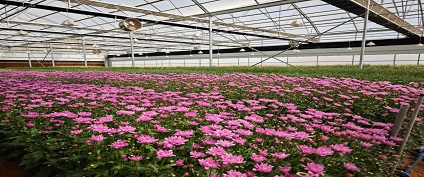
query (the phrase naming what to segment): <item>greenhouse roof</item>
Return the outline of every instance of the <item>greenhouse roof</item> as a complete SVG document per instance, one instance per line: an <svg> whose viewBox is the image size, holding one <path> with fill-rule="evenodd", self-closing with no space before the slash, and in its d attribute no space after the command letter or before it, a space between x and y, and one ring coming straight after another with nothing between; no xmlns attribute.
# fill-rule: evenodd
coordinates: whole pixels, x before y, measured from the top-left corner
<svg viewBox="0 0 424 177"><path fill-rule="evenodd" d="M206 48L209 43L209 20L212 21L214 47L229 48L245 46L264 46L287 45L290 40L304 41L310 43L353 41L361 41L364 23L363 18L367 2L366 0L196 0L128 0L124 1L112 0L10 0L1 0L0 5L0 40L3 47L9 49L29 48L34 49L47 47L50 43L60 50L72 52L80 48L82 39L93 48L99 47L110 54L119 54L129 50L130 42L129 32L120 29L118 25L121 20L128 18L135 18L141 21L143 25L141 29L134 32L135 41L134 46L136 52L155 52L159 49L167 51L183 51ZM367 40L396 39L422 36L423 22L422 0L387 0L375 1L371 0ZM73 20L77 26L65 26L61 24L66 20ZM297 27L291 24L296 21L305 24Z"/></svg>

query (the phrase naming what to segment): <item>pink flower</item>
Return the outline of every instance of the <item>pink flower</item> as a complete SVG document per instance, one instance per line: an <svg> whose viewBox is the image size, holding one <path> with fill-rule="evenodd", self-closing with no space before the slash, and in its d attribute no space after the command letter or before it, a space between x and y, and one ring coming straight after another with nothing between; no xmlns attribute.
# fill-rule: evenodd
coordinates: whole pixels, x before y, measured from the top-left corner
<svg viewBox="0 0 424 177"><path fill-rule="evenodd" d="M131 133L135 132L136 128L129 126L121 126L118 128L118 132L122 134L123 133L128 132L126 133Z"/></svg>
<svg viewBox="0 0 424 177"><path fill-rule="evenodd" d="M324 166L320 164L316 164L313 162L311 163L307 163L307 167L306 165L305 170L308 170L308 172L311 176L312 177L318 177L319 175L323 175L325 173L324 168Z"/></svg>
<svg viewBox="0 0 424 177"><path fill-rule="evenodd" d="M5 119L1 121L4 123L9 123L10 121L11 120Z"/></svg>
<svg viewBox="0 0 424 177"><path fill-rule="evenodd" d="M186 142L189 141L180 136L170 136L172 137L165 138L164 141L164 147L169 148L171 148L175 146L182 145Z"/></svg>
<svg viewBox="0 0 424 177"><path fill-rule="evenodd" d="M198 159L200 165L204 167L207 170L211 168L219 168L220 166L218 162L214 160L210 157L206 159Z"/></svg>
<svg viewBox="0 0 424 177"><path fill-rule="evenodd" d="M75 135L81 134L80 133L84 130L72 130L71 133Z"/></svg>
<svg viewBox="0 0 424 177"><path fill-rule="evenodd" d="M283 159L289 156L291 154L287 154L283 152L275 152L277 153L272 153L271 155L278 159Z"/></svg>
<svg viewBox="0 0 424 177"><path fill-rule="evenodd" d="M153 136L142 134L137 137L138 143L143 144L151 144L155 142L157 142L157 138L156 140Z"/></svg>
<svg viewBox="0 0 424 177"><path fill-rule="evenodd" d="M127 141L128 140L118 140L116 141L110 145L108 146L111 146L116 149L119 149L125 147L129 145Z"/></svg>
<svg viewBox="0 0 424 177"><path fill-rule="evenodd" d="M330 148L326 146L322 146L318 148L315 151L316 154L323 157L333 155L334 151Z"/></svg>
<svg viewBox="0 0 424 177"><path fill-rule="evenodd" d="M120 110L115 113L118 115L124 115L131 116L135 114L136 113L132 111Z"/></svg>
<svg viewBox="0 0 424 177"><path fill-rule="evenodd" d="M234 155L230 154L226 154L219 157L221 158L224 165L236 164L240 164L244 163L244 159L242 155Z"/></svg>
<svg viewBox="0 0 424 177"><path fill-rule="evenodd" d="M202 158L206 155L204 153L195 151L194 152L190 152L190 157L193 158Z"/></svg>
<svg viewBox="0 0 424 177"><path fill-rule="evenodd" d="M261 162L266 160L267 158L265 156L259 155L255 153L253 153L251 157L252 160L256 162Z"/></svg>
<svg viewBox="0 0 424 177"><path fill-rule="evenodd" d="M302 145L297 148L304 154L313 154L315 153L315 149L311 147L304 145Z"/></svg>
<svg viewBox="0 0 424 177"><path fill-rule="evenodd" d="M184 160L180 159L176 160L175 164L176 162L176 166L183 166L184 164Z"/></svg>
<svg viewBox="0 0 424 177"><path fill-rule="evenodd" d="M368 148L374 145L371 143L361 141L360 144L362 147Z"/></svg>
<svg viewBox="0 0 424 177"><path fill-rule="evenodd" d="M138 155L140 156L133 156L129 157L130 160L135 161L140 161L142 159L142 155Z"/></svg>
<svg viewBox="0 0 424 177"><path fill-rule="evenodd" d="M215 156L221 156L227 154L227 152L221 147L212 147L208 149L207 152L207 153L212 155Z"/></svg>
<svg viewBox="0 0 424 177"><path fill-rule="evenodd" d="M360 170L355 164L351 163L345 163L347 162L343 163L343 165L347 170L354 171L358 171L359 173Z"/></svg>
<svg viewBox="0 0 424 177"><path fill-rule="evenodd" d="M273 167L272 165L269 165L265 163L260 163L262 164L256 164L253 169L253 171L256 171L266 173L270 173L272 171Z"/></svg>
<svg viewBox="0 0 424 177"><path fill-rule="evenodd" d="M29 122L24 125L27 127L34 127L36 125L34 123L30 122Z"/></svg>
<svg viewBox="0 0 424 177"><path fill-rule="evenodd" d="M218 140L215 144L215 145L223 147L231 147L235 145L233 142L226 140Z"/></svg>
<svg viewBox="0 0 424 177"><path fill-rule="evenodd" d="M159 150L158 152L157 150L156 156L157 154L157 158L161 159L162 158L176 156L174 155L172 150Z"/></svg>
<svg viewBox="0 0 424 177"><path fill-rule="evenodd" d="M226 174L223 174L223 177L247 177L247 175L243 173L233 170L229 170L231 171L227 171Z"/></svg>
<svg viewBox="0 0 424 177"><path fill-rule="evenodd" d="M331 148L336 151L339 152L340 155L349 154L347 153L353 152L351 151L353 150L348 147L342 144L338 144L336 145L330 145Z"/></svg>
<svg viewBox="0 0 424 177"><path fill-rule="evenodd" d="M91 141L100 142L104 140L105 138L101 135L92 135L92 137L90 139Z"/></svg>

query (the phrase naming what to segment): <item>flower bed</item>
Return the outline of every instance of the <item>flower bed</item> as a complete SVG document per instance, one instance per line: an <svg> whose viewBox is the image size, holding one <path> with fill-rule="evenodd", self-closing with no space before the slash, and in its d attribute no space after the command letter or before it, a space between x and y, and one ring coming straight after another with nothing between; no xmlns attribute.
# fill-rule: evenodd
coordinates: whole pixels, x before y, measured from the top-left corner
<svg viewBox="0 0 424 177"><path fill-rule="evenodd" d="M239 73L226 75L178 74L161 75L151 74L130 74L107 72L40 72L0 71L0 127L4 136L2 149L21 148L25 154L21 164L30 169L37 169L39 176L59 175L64 176L241 176L292 176L297 172L306 172L313 176L373 176L387 172L396 159L395 153L396 147L402 139L398 137L389 137L388 133L401 104L414 104L417 95L424 92L422 83L411 83L407 86L394 85L389 82L374 82L352 79L293 77L266 75L259 76ZM417 127L423 125L419 117Z"/></svg>

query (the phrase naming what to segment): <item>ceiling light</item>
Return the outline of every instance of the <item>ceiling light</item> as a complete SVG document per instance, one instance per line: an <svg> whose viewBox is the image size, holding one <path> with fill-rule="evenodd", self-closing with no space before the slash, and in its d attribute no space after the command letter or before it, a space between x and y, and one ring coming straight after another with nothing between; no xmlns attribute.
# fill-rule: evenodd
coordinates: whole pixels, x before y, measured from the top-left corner
<svg viewBox="0 0 424 177"><path fill-rule="evenodd" d="M78 25L74 22L74 21L70 19L67 19L63 21L61 25L69 27L76 26Z"/></svg>
<svg viewBox="0 0 424 177"><path fill-rule="evenodd" d="M197 38L200 38L202 35L200 31L196 31L194 35L193 36Z"/></svg>
<svg viewBox="0 0 424 177"><path fill-rule="evenodd" d="M368 46L373 46L377 45L373 42L371 41L366 44Z"/></svg>
<svg viewBox="0 0 424 177"><path fill-rule="evenodd" d="M222 54L218 52L217 55L221 55Z"/></svg>
<svg viewBox="0 0 424 177"><path fill-rule="evenodd" d="M418 43L416 46L420 47L424 46L422 43Z"/></svg>
<svg viewBox="0 0 424 177"><path fill-rule="evenodd" d="M197 53L199 54L203 54L203 52L201 50Z"/></svg>
<svg viewBox="0 0 424 177"><path fill-rule="evenodd" d="M290 25L293 27L303 27L304 25L303 21L299 19L297 19L293 21Z"/></svg>
<svg viewBox="0 0 424 177"><path fill-rule="evenodd" d="M354 50L350 47L348 47L347 50L351 50L349 51Z"/></svg>
<svg viewBox="0 0 424 177"><path fill-rule="evenodd" d="M118 53L117 56L121 56L122 55Z"/></svg>
<svg viewBox="0 0 424 177"><path fill-rule="evenodd" d="M133 42L139 42L139 41L136 37L135 39L134 37Z"/></svg>
<svg viewBox="0 0 424 177"><path fill-rule="evenodd" d="M241 47L240 52L245 52L246 51L243 47L242 49Z"/></svg>
<svg viewBox="0 0 424 177"><path fill-rule="evenodd" d="M92 47L94 48L98 48L100 47L96 44L93 44Z"/></svg>
<svg viewBox="0 0 424 177"><path fill-rule="evenodd" d="M250 55L254 56L255 54L252 52Z"/></svg>
<svg viewBox="0 0 424 177"><path fill-rule="evenodd" d="M65 47L68 49L72 49L72 47L70 46Z"/></svg>
<svg viewBox="0 0 424 177"><path fill-rule="evenodd" d="M16 34L20 36L25 36L29 33L28 32L21 30L16 33Z"/></svg>
<svg viewBox="0 0 424 177"><path fill-rule="evenodd" d="M296 49L293 49L293 52L298 53L300 53L300 50Z"/></svg>
<svg viewBox="0 0 424 177"><path fill-rule="evenodd" d="M194 55L190 54L190 58L191 57Z"/></svg>

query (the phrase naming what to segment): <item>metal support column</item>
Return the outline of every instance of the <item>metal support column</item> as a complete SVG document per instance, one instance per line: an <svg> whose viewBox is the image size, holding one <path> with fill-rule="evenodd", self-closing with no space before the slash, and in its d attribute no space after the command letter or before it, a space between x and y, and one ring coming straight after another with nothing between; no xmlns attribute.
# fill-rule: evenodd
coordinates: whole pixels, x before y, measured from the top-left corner
<svg viewBox="0 0 424 177"><path fill-rule="evenodd" d="M82 44L83 52L84 62L84 66L87 67L88 66L87 61L86 50L85 45L85 41L83 37L82 39Z"/></svg>
<svg viewBox="0 0 424 177"><path fill-rule="evenodd" d="M213 51L212 46L213 48L212 33L212 17L209 17L209 65L210 69L212 67L213 55Z"/></svg>
<svg viewBox="0 0 424 177"><path fill-rule="evenodd" d="M30 54L31 53L27 53L29 62L29 67L32 67L31 59Z"/></svg>
<svg viewBox="0 0 424 177"><path fill-rule="evenodd" d="M238 66L240 66L240 58L238 58Z"/></svg>
<svg viewBox="0 0 424 177"><path fill-rule="evenodd" d="M51 43L49 43L51 58L52 62L52 66L55 67L55 63L54 59L53 50Z"/></svg>
<svg viewBox="0 0 424 177"><path fill-rule="evenodd" d="M288 67L289 65L289 57L287 57L287 62L286 63Z"/></svg>
<svg viewBox="0 0 424 177"><path fill-rule="evenodd" d="M363 61L365 53L366 38L367 32L367 25L369 16L370 0L367 1L367 6L364 20L364 24L363 35L362 39L361 52L359 64L359 69L362 70L363 66Z"/></svg>
<svg viewBox="0 0 424 177"><path fill-rule="evenodd" d="M135 61L134 54L133 39L133 33L131 30L130 34L130 38L131 42L130 40L131 48L131 55L132 63L132 67L135 67Z"/></svg>
<svg viewBox="0 0 424 177"><path fill-rule="evenodd" d="M27 54L29 63L29 67L32 67L31 59L29 49L27 44L27 52L26 50Z"/></svg>
<svg viewBox="0 0 424 177"><path fill-rule="evenodd" d="M420 64L421 52L420 54L419 52L418 58L417 65L421 65Z"/></svg>
<svg viewBox="0 0 424 177"><path fill-rule="evenodd" d="M317 56L316 65L319 65L319 56Z"/></svg>
<svg viewBox="0 0 424 177"><path fill-rule="evenodd" d="M354 65L355 55L353 55L352 58L352 65Z"/></svg>
<svg viewBox="0 0 424 177"><path fill-rule="evenodd" d="M394 54L393 66L397 65L396 64L397 54Z"/></svg>

